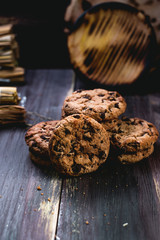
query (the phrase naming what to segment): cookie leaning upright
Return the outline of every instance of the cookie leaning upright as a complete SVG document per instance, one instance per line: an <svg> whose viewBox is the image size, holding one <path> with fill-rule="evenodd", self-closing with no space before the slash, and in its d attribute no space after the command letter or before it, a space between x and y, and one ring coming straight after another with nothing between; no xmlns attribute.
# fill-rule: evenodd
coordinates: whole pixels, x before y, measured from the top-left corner
<svg viewBox="0 0 160 240"><path fill-rule="evenodd" d="M154 144L157 140L159 134L156 128L152 123L148 122L145 120L137 118L130 118L123 117L123 118L118 120L115 127L111 131L111 144L113 148L117 151L119 160L124 163L129 162L136 162L141 160L144 158L148 157L154 150Z"/></svg>
<svg viewBox="0 0 160 240"><path fill-rule="evenodd" d="M31 127L27 132L25 136L25 139L26 143L29 147L30 156L33 162L34 162L39 165L46 166L52 165L49 157L48 148L49 140L52 134L53 130L58 122L59 121L48 121L46 122L41 122Z"/></svg>
<svg viewBox="0 0 160 240"><path fill-rule="evenodd" d="M126 103L124 99L118 92L114 91L108 91L104 89L96 89L92 90L79 90L74 92L69 96L65 99L62 110L62 117L65 117L74 114L81 114L81 113L89 116L100 122L106 121L118 118L118 116L125 112L126 108Z"/></svg>
<svg viewBox="0 0 160 240"><path fill-rule="evenodd" d="M110 144L108 132L101 126L101 124L94 120L94 119L83 114L75 114L65 118L58 123L51 138L49 142L49 148L50 158L52 162L55 167L59 172L67 175L76 176L87 173L92 172L98 169L100 165L106 161L109 151Z"/></svg>

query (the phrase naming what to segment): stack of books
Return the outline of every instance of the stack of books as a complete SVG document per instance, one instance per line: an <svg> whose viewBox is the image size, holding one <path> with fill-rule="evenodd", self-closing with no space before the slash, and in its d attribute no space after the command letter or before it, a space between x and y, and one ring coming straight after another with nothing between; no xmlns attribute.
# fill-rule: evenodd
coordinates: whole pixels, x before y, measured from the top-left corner
<svg viewBox="0 0 160 240"><path fill-rule="evenodd" d="M13 32L13 26L12 24L8 24L6 25L1 25L0 28L0 82L23 82L24 80L24 70L22 67L18 66L19 52L19 48L18 44L16 40L16 36Z"/></svg>
<svg viewBox="0 0 160 240"><path fill-rule="evenodd" d="M18 95L17 88L15 87L0 87L0 127L4 125L11 124L25 124L26 111L24 107L18 105L21 99L20 98Z"/></svg>

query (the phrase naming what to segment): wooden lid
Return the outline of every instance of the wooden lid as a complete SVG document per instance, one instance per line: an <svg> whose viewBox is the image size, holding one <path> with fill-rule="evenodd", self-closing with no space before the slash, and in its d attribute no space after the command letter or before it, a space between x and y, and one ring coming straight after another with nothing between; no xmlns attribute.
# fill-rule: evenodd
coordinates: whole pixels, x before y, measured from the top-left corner
<svg viewBox="0 0 160 240"><path fill-rule="evenodd" d="M68 47L70 56L70 60L74 68L87 77L87 78L100 83L108 85L127 84L131 83L139 77L149 64L151 55L156 42L155 35L153 30L146 15L135 8L125 4L111 2L113 3L102 3L91 8L83 14L80 17L75 24L73 29L68 38Z"/></svg>

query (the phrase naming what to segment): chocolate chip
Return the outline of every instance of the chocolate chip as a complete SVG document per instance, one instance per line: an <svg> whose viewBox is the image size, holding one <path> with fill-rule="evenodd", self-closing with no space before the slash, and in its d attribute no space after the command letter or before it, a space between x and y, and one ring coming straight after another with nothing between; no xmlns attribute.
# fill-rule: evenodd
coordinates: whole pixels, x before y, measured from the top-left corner
<svg viewBox="0 0 160 240"><path fill-rule="evenodd" d="M57 145L54 145L53 149L54 151L58 151Z"/></svg>
<svg viewBox="0 0 160 240"><path fill-rule="evenodd" d="M130 122L130 119L124 116L122 117L122 121L127 122L127 121Z"/></svg>
<svg viewBox="0 0 160 240"><path fill-rule="evenodd" d="M142 122L140 119L139 124L143 126L143 120Z"/></svg>
<svg viewBox="0 0 160 240"><path fill-rule="evenodd" d="M105 112L104 112L100 114L100 117L103 121L105 118Z"/></svg>
<svg viewBox="0 0 160 240"><path fill-rule="evenodd" d="M91 100L91 96L90 96L86 94L86 95L83 96L83 98L85 98L89 100Z"/></svg>
<svg viewBox="0 0 160 240"><path fill-rule="evenodd" d="M79 150L82 152L84 151L84 147L82 146L81 145Z"/></svg>
<svg viewBox="0 0 160 240"><path fill-rule="evenodd" d="M74 163L72 166L72 171L76 174L78 174L81 170L82 166L83 165L79 164Z"/></svg>
<svg viewBox="0 0 160 240"><path fill-rule="evenodd" d="M106 95L102 94L97 95L100 97L104 97Z"/></svg>
<svg viewBox="0 0 160 240"><path fill-rule="evenodd" d="M40 135L41 139L46 140L48 139L46 136L42 135L41 136Z"/></svg>
<svg viewBox="0 0 160 240"><path fill-rule="evenodd" d="M109 96L107 99L111 101L115 101L116 99L113 97Z"/></svg>
<svg viewBox="0 0 160 240"><path fill-rule="evenodd" d="M62 151L61 145L60 141L56 141L58 142L54 145L53 150L56 151Z"/></svg>
<svg viewBox="0 0 160 240"><path fill-rule="evenodd" d="M114 107L120 109L119 104L120 103L115 103Z"/></svg>
<svg viewBox="0 0 160 240"><path fill-rule="evenodd" d="M83 135L83 139L90 142L92 139L92 138L85 135Z"/></svg>
<svg viewBox="0 0 160 240"><path fill-rule="evenodd" d="M69 129L65 128L65 135L70 134L71 134L71 133Z"/></svg>
<svg viewBox="0 0 160 240"><path fill-rule="evenodd" d="M93 153L92 153L90 155L89 153L89 158L92 162L94 155Z"/></svg>
<svg viewBox="0 0 160 240"><path fill-rule="evenodd" d="M98 157L101 159L105 159L106 157L106 156L105 152L100 150L99 153Z"/></svg>
<svg viewBox="0 0 160 240"><path fill-rule="evenodd" d="M95 131L94 127L89 124L87 126L88 132L93 133L95 133Z"/></svg>
<svg viewBox="0 0 160 240"><path fill-rule="evenodd" d="M119 97L120 95L120 94L116 92L116 95L114 96Z"/></svg>
<svg viewBox="0 0 160 240"><path fill-rule="evenodd" d="M97 146L96 144L94 145L93 146L94 149L98 147Z"/></svg>
<svg viewBox="0 0 160 240"><path fill-rule="evenodd" d="M35 142L33 142L32 145L32 147L37 147L37 143Z"/></svg>
<svg viewBox="0 0 160 240"><path fill-rule="evenodd" d="M80 89L75 92L79 93L83 91L84 90Z"/></svg>
<svg viewBox="0 0 160 240"><path fill-rule="evenodd" d="M80 117L80 115L76 114L78 115L73 115L74 118L79 119Z"/></svg>
<svg viewBox="0 0 160 240"><path fill-rule="evenodd" d="M115 94L114 92L109 92L108 94L111 96Z"/></svg>
<svg viewBox="0 0 160 240"><path fill-rule="evenodd" d="M124 131L119 128L117 132L118 133L123 133Z"/></svg>

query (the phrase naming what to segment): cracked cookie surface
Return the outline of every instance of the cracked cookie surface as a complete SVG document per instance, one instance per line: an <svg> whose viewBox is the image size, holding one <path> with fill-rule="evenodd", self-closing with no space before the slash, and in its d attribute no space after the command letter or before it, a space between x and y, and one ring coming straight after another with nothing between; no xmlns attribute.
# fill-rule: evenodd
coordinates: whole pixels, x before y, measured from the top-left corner
<svg viewBox="0 0 160 240"><path fill-rule="evenodd" d="M147 149L140 151L136 152L132 152L124 154L122 154L118 155L118 158L123 164L134 163L138 162L145 158L149 157L153 152L154 151L154 147L152 144L151 147Z"/></svg>
<svg viewBox="0 0 160 240"><path fill-rule="evenodd" d="M74 176L78 176L82 174L92 172L98 169L100 165L104 163L108 156L110 145L109 136L106 130L95 120L83 114L74 114L63 119L58 123L50 140L49 145L50 158L56 169L61 173L68 175Z"/></svg>
<svg viewBox="0 0 160 240"><path fill-rule="evenodd" d="M148 122L145 120L137 118L128 118L124 117L120 120L118 120L116 126L111 131L111 142L112 146L113 146L122 152L122 153L135 152L143 150L150 148L152 144L153 144L157 141L159 133L158 132L156 128L152 123Z"/></svg>
<svg viewBox="0 0 160 240"><path fill-rule="evenodd" d="M118 92L114 91L108 91L104 89L95 89L93 90L79 90L74 92L69 96L65 99L62 110L62 117L65 117L69 115L76 114L81 114L81 113L89 116L100 122L107 120L115 119L116 118L124 112L126 108L126 103L124 99Z"/></svg>
<svg viewBox="0 0 160 240"><path fill-rule="evenodd" d="M26 143L29 147L30 155L31 159L36 163L41 165L45 165L47 166L51 164L50 158L49 157L48 148L49 140L52 134L53 130L58 122L59 121L49 121L45 122L41 122L33 126L26 132L25 139Z"/></svg>

